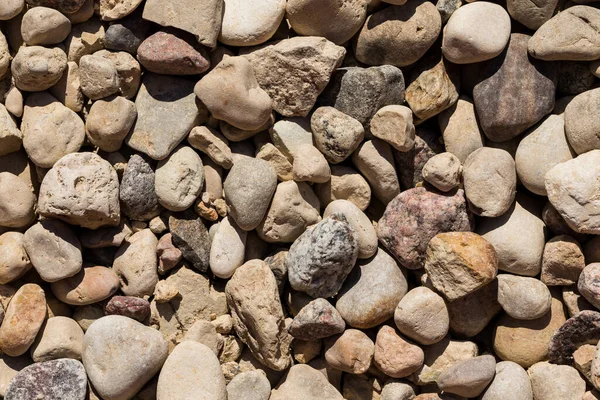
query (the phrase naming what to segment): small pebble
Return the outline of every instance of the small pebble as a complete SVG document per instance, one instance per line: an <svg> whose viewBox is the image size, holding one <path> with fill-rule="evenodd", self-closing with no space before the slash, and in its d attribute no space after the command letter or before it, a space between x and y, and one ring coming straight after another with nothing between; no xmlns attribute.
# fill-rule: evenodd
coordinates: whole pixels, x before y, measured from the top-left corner
<svg viewBox="0 0 600 400"><path fill-rule="evenodd" d="M445 152L434 156L427 161L423 167L422 173L423 179L441 191L446 192L451 191L459 186L461 179L462 168L460 160L456 156L449 152Z"/></svg>
<svg viewBox="0 0 600 400"><path fill-rule="evenodd" d="M375 348L374 344L368 336L360 330L352 329L346 329L342 335L329 340L325 353L325 357L328 364L337 369L353 374L361 374L367 371L371 364Z"/></svg>

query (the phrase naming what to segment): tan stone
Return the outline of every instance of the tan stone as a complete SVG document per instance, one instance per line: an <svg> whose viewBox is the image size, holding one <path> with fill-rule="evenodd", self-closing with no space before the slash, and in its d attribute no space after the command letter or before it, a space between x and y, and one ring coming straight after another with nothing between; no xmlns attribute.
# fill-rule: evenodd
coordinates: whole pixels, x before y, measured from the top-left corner
<svg viewBox="0 0 600 400"><path fill-rule="evenodd" d="M411 150L414 146L415 132L412 110L407 107L399 105L390 105L379 109L370 122L370 132L376 137L385 141L398 150L404 152Z"/></svg>
<svg viewBox="0 0 600 400"><path fill-rule="evenodd" d="M81 360L81 356L83 344L84 333L82 329L74 319L61 316L57 316L48 319L41 330L31 348L31 356L33 361L37 363L62 358L69 358Z"/></svg>
<svg viewBox="0 0 600 400"><path fill-rule="evenodd" d="M361 374L366 372L371 365L375 349L375 346L371 339L362 331L354 329L348 329L340 335L328 340L325 356L327 363L334 368L353 374Z"/></svg>
<svg viewBox="0 0 600 400"><path fill-rule="evenodd" d="M79 306L91 304L107 299L119 289L120 285L119 278L112 269L100 266L84 268L72 277L52 283L51 288L54 295L61 301L68 304Z"/></svg>
<svg viewBox="0 0 600 400"><path fill-rule="evenodd" d="M331 178L327 183L313 185L321 203L325 207L333 201L341 199L348 200L357 206L361 211L365 211L370 203L371 197L371 187L362 175L352 168L344 165L331 165Z"/></svg>
<svg viewBox="0 0 600 400"><path fill-rule="evenodd" d="M424 352L420 347L409 342L396 332L394 328L384 325L379 330L375 344L374 360L374 365L380 370L387 375L394 378L402 378L410 375L422 367L424 362Z"/></svg>
<svg viewBox="0 0 600 400"><path fill-rule="evenodd" d="M581 247L577 241L569 236L565 235L561 235L553 238L546 243L543 254L542 263L541 281L549 286L572 285L577 283L580 275L586 264Z"/></svg>

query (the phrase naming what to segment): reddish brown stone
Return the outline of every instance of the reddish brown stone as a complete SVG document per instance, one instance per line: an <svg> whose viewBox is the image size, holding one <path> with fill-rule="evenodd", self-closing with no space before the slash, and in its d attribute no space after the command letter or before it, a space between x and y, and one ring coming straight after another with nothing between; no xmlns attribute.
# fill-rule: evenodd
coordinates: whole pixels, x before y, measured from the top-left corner
<svg viewBox="0 0 600 400"><path fill-rule="evenodd" d="M150 304L146 299L130 296L115 296L105 305L105 313L108 315L119 315L128 317L140 321L144 321L150 312Z"/></svg>
<svg viewBox="0 0 600 400"><path fill-rule="evenodd" d="M198 44L191 39L181 36L177 36L171 33L161 31L154 34L149 37L142 42L138 49L137 55L140 62L146 69L154 73L172 75L196 75L204 72L209 68L210 64L206 51Z"/></svg>
<svg viewBox="0 0 600 400"><path fill-rule="evenodd" d="M573 353L582 345L588 343L596 343L600 338L600 312L586 310L569 319L555 332L550 341L548 348L548 358L551 363L572 365L573 361Z"/></svg>

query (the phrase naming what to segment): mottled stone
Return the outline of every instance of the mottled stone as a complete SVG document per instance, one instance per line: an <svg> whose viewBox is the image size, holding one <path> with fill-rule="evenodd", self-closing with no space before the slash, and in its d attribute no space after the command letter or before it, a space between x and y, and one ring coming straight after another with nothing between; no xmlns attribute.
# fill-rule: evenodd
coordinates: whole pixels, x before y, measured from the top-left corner
<svg viewBox="0 0 600 400"><path fill-rule="evenodd" d="M422 349L418 346L406 340L392 327L385 325L380 328L377 334L373 361L375 366L381 371L387 375L394 378L402 378L410 375L422 367L424 362L424 354Z"/></svg>
<svg viewBox="0 0 600 400"><path fill-rule="evenodd" d="M413 378L416 384L421 385L426 385L435 383L440 374L453 365L460 361L475 358L478 354L478 347L474 342L453 340L447 337L432 345L423 348L425 355L425 361L423 367L414 374Z"/></svg>
<svg viewBox="0 0 600 400"><path fill-rule="evenodd" d="M364 332L354 329L347 329L339 336L329 339L327 345L325 352L325 358L328 364L334 368L352 374L361 374L366 372L371 365L375 347L373 342Z"/></svg>
<svg viewBox="0 0 600 400"><path fill-rule="evenodd" d="M313 134L315 145L330 163L336 164L341 162L351 155L357 148L364 138L364 129L360 122L355 119L332 107L320 107L312 114L311 121L311 127Z"/></svg>
<svg viewBox="0 0 600 400"><path fill-rule="evenodd" d="M147 318L150 313L150 305L148 301L142 298L130 296L113 296L107 303L104 308L106 315L122 315L136 320L142 322Z"/></svg>
<svg viewBox="0 0 600 400"><path fill-rule="evenodd" d="M345 323L340 314L330 302L322 298L317 298L306 305L297 313L288 329L290 334L297 339L311 341L317 340L342 333L345 328Z"/></svg>
<svg viewBox="0 0 600 400"><path fill-rule="evenodd" d="M201 193L204 182L204 168L200 157L191 147L185 146L180 146L173 151L168 157L158 163L156 170L154 181L154 186L157 200L162 206L171 211L182 211L190 207Z"/></svg>
<svg viewBox="0 0 600 400"><path fill-rule="evenodd" d="M86 120L86 130L87 138L96 146L105 151L109 152L118 151L121 147L123 141L129 132L137 117L137 111L134 103L121 96L115 96L109 98L96 101L93 103Z"/></svg>
<svg viewBox="0 0 600 400"><path fill-rule="evenodd" d="M207 229L201 219L194 213L188 210L182 213L174 213L169 216L169 228L171 232L173 244L181 250L183 257L191 263L195 268L201 272L206 272L209 267L209 261L211 241Z"/></svg>
<svg viewBox="0 0 600 400"><path fill-rule="evenodd" d="M535 30L539 28L552 17L558 2L557 0L548 0L536 3L528 0L509 0L507 3L507 10L511 17L525 26L530 29Z"/></svg>
<svg viewBox="0 0 600 400"><path fill-rule="evenodd" d="M157 216L160 211L158 201L155 190L155 173L149 162L139 155L134 153L130 158L122 178L119 195L121 203L121 212L133 220L142 221L147 221Z"/></svg>
<svg viewBox="0 0 600 400"><path fill-rule="evenodd" d="M64 51L57 47L53 48L47 48L40 46L29 46L20 48L11 63L11 71L12 75L15 80L15 85L21 90L34 92L46 90L58 82L67 67L67 57Z"/></svg>
<svg viewBox="0 0 600 400"><path fill-rule="evenodd" d="M595 342L600 338L600 313L595 311L584 310L566 321L554 334L549 342L548 358L550 362L561 364L572 364L574 359L573 355L578 348L586 343Z"/></svg>
<svg viewBox="0 0 600 400"><path fill-rule="evenodd" d="M123 18L135 11L142 1L143 0L99 0L98 5L98 9L100 16L103 21L109 21L118 20Z"/></svg>

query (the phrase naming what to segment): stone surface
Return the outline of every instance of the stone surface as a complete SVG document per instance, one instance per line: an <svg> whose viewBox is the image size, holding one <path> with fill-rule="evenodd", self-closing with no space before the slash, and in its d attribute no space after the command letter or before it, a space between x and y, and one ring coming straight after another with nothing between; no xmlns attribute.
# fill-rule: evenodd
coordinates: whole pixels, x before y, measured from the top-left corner
<svg viewBox="0 0 600 400"><path fill-rule="evenodd" d="M323 298L317 298L301 308L294 318L288 329L290 334L295 338L300 340L313 341L339 334L343 332L345 328L345 323L340 314L333 305Z"/></svg>
<svg viewBox="0 0 600 400"><path fill-rule="evenodd" d="M361 211L365 211L369 204L371 199L371 189L368 183L362 175L352 168L344 165L331 165L331 178L328 182L314 185L314 189L320 201L322 206L326 207L331 202L337 200L348 200L358 207Z"/></svg>
<svg viewBox="0 0 600 400"><path fill-rule="evenodd" d="M23 9L25 5L25 0L8 0L0 6L0 20L9 20L17 16Z"/></svg>
<svg viewBox="0 0 600 400"><path fill-rule="evenodd" d="M99 11L100 16L103 21L109 21L118 20L123 18L135 11L140 4L142 0L121 0L117 1L105 0L100 0L98 5Z"/></svg>
<svg viewBox="0 0 600 400"><path fill-rule="evenodd" d="M542 263L541 281L550 286L571 285L576 284L585 265L584 255L578 242L569 236L565 235L561 235L553 238L546 243L543 254Z"/></svg>
<svg viewBox="0 0 600 400"><path fill-rule="evenodd" d="M91 143L103 150L109 152L118 151L121 147L123 141L129 132L137 117L137 111L134 103L121 96L116 96L94 102L87 117L85 125L87 137Z"/></svg>
<svg viewBox="0 0 600 400"><path fill-rule="evenodd" d="M466 296L447 304L448 310L450 317L450 330L459 337L472 337L482 332L488 324L502 309L498 301L498 282L495 280L476 291Z"/></svg>
<svg viewBox="0 0 600 400"><path fill-rule="evenodd" d="M338 293L344 281L353 268L358 256L358 243L356 231L351 226L342 214L333 214L302 234L291 246L286 262L290 284L293 289L304 292L313 297L331 297Z"/></svg>
<svg viewBox="0 0 600 400"><path fill-rule="evenodd" d="M415 388L410 384L403 381L389 380L383 387L381 391L381 400L409 400L415 398Z"/></svg>
<svg viewBox="0 0 600 400"><path fill-rule="evenodd" d="M565 109L564 116L564 131L569 144L577 154L582 154L595 149L600 149L600 141L594 133L600 124L600 118L599 120L593 111L595 107L600 101L600 89L594 89L584 92L574 97L569 103ZM570 160L564 158L563 162Z"/></svg>
<svg viewBox="0 0 600 400"><path fill-rule="evenodd" d="M432 345L424 347L425 359L424 366L413 375L414 381L419 385L426 385L435 383L440 374L453 365L460 361L475 358L478 354L478 350L477 346L474 342L453 340L445 338L439 342Z"/></svg>
<svg viewBox="0 0 600 400"><path fill-rule="evenodd" d="M301 364L292 366L284 381L277 388L273 390L271 395L270 400L303 400L307 399L314 400L343 400L342 396L334 386L328 382L327 377L319 371L307 365Z"/></svg>
<svg viewBox="0 0 600 400"><path fill-rule="evenodd" d="M133 220L142 221L150 220L158 215L160 211L157 197L155 189L155 173L148 160L137 154L133 154L129 160L121 181L119 194L122 213Z"/></svg>
<svg viewBox="0 0 600 400"><path fill-rule="evenodd" d="M29 46L20 48L11 63L11 71L15 81L15 85L21 90L33 92L47 90L58 82L67 67L67 58L65 52L58 47L52 48L47 48L40 46Z"/></svg>
<svg viewBox="0 0 600 400"><path fill-rule="evenodd" d="M119 185L117 173L109 163L94 153L85 152L69 154L59 159L45 176L41 184L38 202L38 212L43 216L61 219L69 223L92 229L107 225L113 226L118 225L120 218L119 193Z"/></svg>
<svg viewBox="0 0 600 400"><path fill-rule="evenodd" d="M548 287L540 281L534 278L514 276L509 274L502 274L498 276L498 301L506 313L513 318L523 320L531 320L541 318L550 310L552 297Z"/></svg>
<svg viewBox="0 0 600 400"><path fill-rule="evenodd" d="M459 186L461 182L462 169L461 162L455 155L449 152L444 152L434 156L427 161L423 167L422 172L423 179L440 191L447 192L451 191Z"/></svg>
<svg viewBox="0 0 600 400"><path fill-rule="evenodd" d="M600 313L588 310L584 310L567 320L554 334L551 339L549 345L548 358L551 362L561 364L572 364L574 360L577 349L586 344L586 343L595 342L600 335Z"/></svg>
<svg viewBox="0 0 600 400"><path fill-rule="evenodd" d="M48 90L57 100L65 105L69 109L75 112L79 112L83 110L84 96L81 90L81 86L79 68L76 62L72 61L68 61L66 70L56 84L49 89Z"/></svg>
<svg viewBox="0 0 600 400"><path fill-rule="evenodd" d="M264 1L256 0L252 1L238 0L226 0L224 3L224 10L220 33L218 39L221 43L231 46L253 46L258 45L267 41L273 36L279 27L285 15L286 4L285 0L272 0Z"/></svg>
<svg viewBox="0 0 600 400"><path fill-rule="evenodd" d="M238 267L242 266L244 262L244 258L247 235L247 232L239 228L229 217L225 217L221 221L213 238L210 251L210 268L214 275L223 279L229 279Z"/></svg>
<svg viewBox="0 0 600 400"><path fill-rule="evenodd" d="M330 180L331 174L330 167L325 157L322 152L311 144L301 144L296 150L292 167L292 177L295 181L302 182L324 183Z"/></svg>
<svg viewBox="0 0 600 400"><path fill-rule="evenodd" d="M173 151L166 159L160 161L156 169L154 180L154 184L157 200L162 206L171 211L183 211L191 206L202 191L204 180L204 168L200 157L191 147L185 146L180 146Z"/></svg>
<svg viewBox="0 0 600 400"><path fill-rule="evenodd" d="M92 249L110 247L117 247L121 245L123 241L131 236L133 232L129 223L125 218L122 218L118 226L112 227L105 227L94 230L84 230L80 231L79 239L83 247Z"/></svg>
<svg viewBox="0 0 600 400"><path fill-rule="evenodd" d="M417 287L408 292L400 301L395 311L394 316L395 323L400 332L419 343L425 345L430 345L438 342L445 337L449 329L449 317L448 310L442 297L426 287ZM422 324L424 320L429 321L429 324Z"/></svg>
<svg viewBox="0 0 600 400"><path fill-rule="evenodd" d="M495 376L496 362L493 355L484 355L466 360L460 361L444 371L437 379L438 387L445 392L456 394L460 396L471 398L476 397L482 393Z"/></svg>
<svg viewBox="0 0 600 400"><path fill-rule="evenodd" d="M415 128L413 124L413 115L411 109L407 107L399 105L390 105L381 107L373 117L370 123L370 131L372 135L387 142L396 149L400 151L408 151L414 146L415 132Z"/></svg>
<svg viewBox="0 0 600 400"><path fill-rule="evenodd" d="M83 363L91 383L102 398L108 400L124 399L133 397L160 369L167 358L168 352L168 346L161 333L134 320L123 316L111 315L99 319L88 328L84 337L83 350Z"/></svg>
<svg viewBox="0 0 600 400"><path fill-rule="evenodd" d="M328 364L334 368L352 374L361 374L367 371L371 364L374 353L375 346L371 339L362 331L354 329L347 329L339 336L329 339L325 353L325 358Z"/></svg>
<svg viewBox="0 0 600 400"><path fill-rule="evenodd" d="M424 267L427 244L436 234L444 232L471 231L470 222L463 191L459 189L454 193L442 194L431 191L421 187L404 191L388 204L386 210L378 224L377 233L380 241L400 263L404 267L411 269L418 269Z"/></svg>
<svg viewBox="0 0 600 400"><path fill-rule="evenodd" d="M310 118L292 117L290 118L284 118L274 124L269 130L270 137L275 147L280 150L292 163L298 151L298 148L302 145L313 145L313 136L311 130Z"/></svg>
<svg viewBox="0 0 600 400"><path fill-rule="evenodd" d="M364 129L360 122L333 107L320 107L312 114L311 121L311 128L315 145L325 156L330 163L336 164L341 162L351 155L358 147L364 138Z"/></svg>
<svg viewBox="0 0 600 400"><path fill-rule="evenodd" d="M507 10L511 17L525 26L530 29L535 30L539 28L553 16L558 1L554 0L549 0L537 3L525 0L509 0L507 3Z"/></svg>
<svg viewBox="0 0 600 400"><path fill-rule="evenodd" d="M263 373L259 371L249 371L247 372L243 372L237 375L231 380L227 386L227 400L268 400L271 394L271 386L269 381Z"/></svg>
<svg viewBox="0 0 600 400"><path fill-rule="evenodd" d="M436 155L444 152L444 146L439 135L439 131L434 125L425 123L417 126L415 134L415 146L410 150L406 152L393 151L400 182L404 188L413 188L418 186L422 186L423 179L422 174L422 170L427 161Z"/></svg>
<svg viewBox="0 0 600 400"><path fill-rule="evenodd" d="M139 63L132 55L125 52L112 52L105 50L100 50L93 54L103 58L113 63L116 69L119 89L119 94L129 99L133 99L136 95L140 87L141 77L141 67Z"/></svg>
<svg viewBox="0 0 600 400"><path fill-rule="evenodd" d="M52 293L61 301L67 304L79 306L96 303L106 299L116 292L120 287L119 277L112 269L100 266L82 268L77 274L69 278L55 282L51 285Z"/></svg>
<svg viewBox="0 0 600 400"><path fill-rule="evenodd" d="M103 42L105 35L105 29L102 23L99 19L91 19L85 22L74 26L65 42L67 56L69 61L73 61L78 63L80 59L83 55L87 55L95 53L103 48Z"/></svg>
<svg viewBox="0 0 600 400"><path fill-rule="evenodd" d="M314 105L319 95L325 88L334 70L339 67L346 50L335 45L324 38L314 37L294 37L253 51L245 55L252 65L258 83L271 97L273 101L273 109L285 117L300 116L306 116Z"/></svg>
<svg viewBox="0 0 600 400"><path fill-rule="evenodd" d="M347 200L335 200L328 204L323 213L323 217L326 218L330 215L336 213L341 213L346 217L347 222L356 230L359 249L358 258L363 259L369 258L377 253L378 241L376 232L372 222L367 215L362 212L355 204Z"/></svg>
<svg viewBox="0 0 600 400"><path fill-rule="evenodd" d="M582 399L586 389L586 384L583 378L581 378L577 370L571 366L561 365L554 365L547 362L539 362L528 369L528 373L531 383L534 399L553 398L558 398L568 400Z"/></svg>
<svg viewBox="0 0 600 400"><path fill-rule="evenodd" d="M115 256L113 269L121 281L121 290L126 295L136 296L141 297L153 294L155 286L158 282L156 246L158 241L154 234L147 228L135 233L129 238L124 243L119 249Z"/></svg>
<svg viewBox="0 0 600 400"><path fill-rule="evenodd" d="M23 139L22 132L18 129L16 124L8 112L14 113L9 110L3 105L0 108L0 143L1 147L0 152L0 156L2 156L17 151L21 148ZM23 110L22 98L21 97L20 113L19 118L22 114ZM8 93L20 93L16 88ZM7 96L6 104L9 104L9 97Z"/></svg>
<svg viewBox="0 0 600 400"><path fill-rule="evenodd" d="M34 362L38 363L57 359L66 358L81 360L81 356L84 334L83 330L75 320L61 316L57 316L48 319L39 333L34 343L31 348L31 356Z"/></svg>
<svg viewBox="0 0 600 400"><path fill-rule="evenodd" d="M475 85L473 91L474 103L482 130L489 139L496 142L501 142L514 138L536 123L544 116L550 113L553 107L556 88L557 68L553 63L544 63L528 57L527 48L530 37L523 34L513 33L511 37L507 49L498 57L489 61L480 70L485 78Z"/></svg>
<svg viewBox="0 0 600 400"><path fill-rule="evenodd" d="M421 368L424 362L424 354L422 349L418 346L406 340L393 329L395 328L385 325L378 330L375 346L373 363L381 371L387 375L394 378L400 378L407 377Z"/></svg>
<svg viewBox="0 0 600 400"><path fill-rule="evenodd" d="M495 370L496 374L491 383L484 392L482 396L482 400L502 400L508 397L517 400L533 400L533 395L530 382L527 373L522 367L515 363L510 361L497 362Z"/></svg>
<svg viewBox="0 0 600 400"><path fill-rule="evenodd" d="M28 183L9 172L0 172L0 201L0 226L16 228L24 227L32 222L35 216L34 212L36 199L31 187Z"/></svg>
<svg viewBox="0 0 600 400"><path fill-rule="evenodd" d="M145 320L150 313L150 305L148 301L141 298L130 296L113 296L108 302L105 307L105 315L122 315L136 320L141 322Z"/></svg>
<svg viewBox="0 0 600 400"><path fill-rule="evenodd" d="M13 378L23 369L28 366L32 364L32 360L26 355L18 357L12 357L2 354L0 357L0 372L1 370L0 379L0 395L4 397L6 393L7 388Z"/></svg>
<svg viewBox="0 0 600 400"><path fill-rule="evenodd" d="M25 274L32 266L31 262L24 245L24 234L17 232L6 232L0 235L0 284L4 285L19 278Z"/></svg>
<svg viewBox="0 0 600 400"><path fill-rule="evenodd" d="M451 153L458 157L463 164L470 153L484 146L483 136L478 125L472 98L460 97L456 103L452 106L438 115L438 123L442 132L446 151Z"/></svg>
<svg viewBox="0 0 600 400"><path fill-rule="evenodd" d="M375 138L362 143L352 155L352 160L357 169L362 173L370 184L374 195L384 204L390 203L400 192L400 184L398 180L398 175L394 163L392 150L389 144L379 139Z"/></svg>
<svg viewBox="0 0 600 400"><path fill-rule="evenodd" d="M593 305L597 308L600 306L600 282L599 278L600 270L600 263L593 263L587 265L582 271L579 277L577 287L580 293Z"/></svg>
<svg viewBox="0 0 600 400"><path fill-rule="evenodd" d="M112 61L97 55L83 55L79 61L79 69L81 89L84 94L92 100L102 99L118 92L119 88L118 73L115 65Z"/></svg>
<svg viewBox="0 0 600 400"><path fill-rule="evenodd" d="M26 0L27 4L32 7L39 7L39 6L51 8L56 9L62 13L66 14L75 12L79 10L82 6L85 0Z"/></svg>
<svg viewBox="0 0 600 400"><path fill-rule="evenodd" d="M59 43L66 39L71 30L71 23L67 17L57 10L45 7L37 7L29 9L23 16L21 23L21 32L23 39L27 45L31 46L38 45L50 45Z"/></svg>
<svg viewBox="0 0 600 400"><path fill-rule="evenodd" d="M169 216L169 228L171 232L173 243L182 252L183 258L187 259L199 272L206 272L209 267L210 248L211 240L207 229L201 219L194 213L188 210L182 213L174 213Z"/></svg>
<svg viewBox="0 0 600 400"><path fill-rule="evenodd" d="M228 141L222 134L217 131L205 126L200 126L192 129L188 137L188 141L192 147L201 151L210 157L213 162L224 168L229 169L233 166L233 158L231 150L228 145Z"/></svg>

